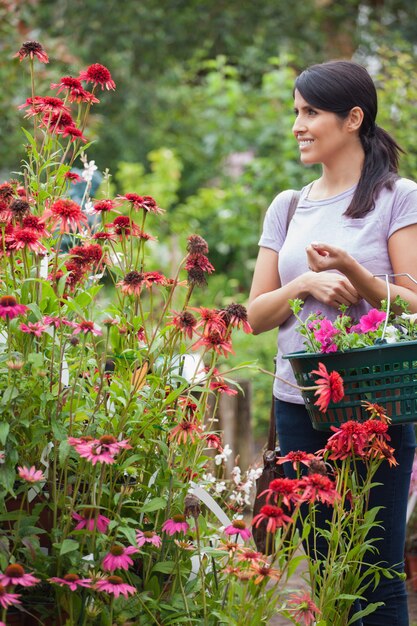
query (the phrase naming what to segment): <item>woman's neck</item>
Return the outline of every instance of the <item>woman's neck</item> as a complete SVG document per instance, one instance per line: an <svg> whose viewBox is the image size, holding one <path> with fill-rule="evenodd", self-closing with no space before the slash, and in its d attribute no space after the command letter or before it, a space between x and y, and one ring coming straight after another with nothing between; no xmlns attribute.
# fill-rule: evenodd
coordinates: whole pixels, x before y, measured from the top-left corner
<svg viewBox="0 0 417 626"><path fill-rule="evenodd" d="M316 200L323 199L335 196L349 189L358 183L362 172L364 160L364 153L362 148L358 150L348 150L338 159L335 158L330 164L322 164L322 176L314 182L308 197Z"/></svg>

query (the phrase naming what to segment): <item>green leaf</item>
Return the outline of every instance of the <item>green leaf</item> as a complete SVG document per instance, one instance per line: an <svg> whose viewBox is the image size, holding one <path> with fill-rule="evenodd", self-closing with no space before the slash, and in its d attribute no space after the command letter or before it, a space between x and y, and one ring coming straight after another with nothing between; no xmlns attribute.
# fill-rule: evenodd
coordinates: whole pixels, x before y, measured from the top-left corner
<svg viewBox="0 0 417 626"><path fill-rule="evenodd" d="M60 551L61 556L68 553L78 550L79 546L79 542L75 541L71 539L65 539L62 543Z"/></svg>
<svg viewBox="0 0 417 626"><path fill-rule="evenodd" d="M172 573L175 567L175 562L171 561L167 562L162 562L158 563L153 567L152 572L157 572L169 574Z"/></svg>
<svg viewBox="0 0 417 626"><path fill-rule="evenodd" d="M160 497L156 497L145 503L140 509L142 513L145 513L154 511L165 508L167 504L167 502L165 498Z"/></svg>
<svg viewBox="0 0 417 626"><path fill-rule="evenodd" d="M0 443L4 446L6 442L9 433L10 427L8 423L6 422L0 422Z"/></svg>

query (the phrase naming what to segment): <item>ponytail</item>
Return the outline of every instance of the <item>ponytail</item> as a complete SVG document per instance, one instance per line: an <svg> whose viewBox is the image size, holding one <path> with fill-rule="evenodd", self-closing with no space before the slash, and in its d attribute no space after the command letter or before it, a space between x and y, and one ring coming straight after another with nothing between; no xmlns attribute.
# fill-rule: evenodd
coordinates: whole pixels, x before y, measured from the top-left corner
<svg viewBox="0 0 417 626"><path fill-rule="evenodd" d="M404 152L392 137L382 128L372 123L365 133L361 127L360 139L365 153L364 166L352 201L345 213L346 217L357 218L363 217L373 209L379 193L384 187L391 189L398 177L399 154Z"/></svg>

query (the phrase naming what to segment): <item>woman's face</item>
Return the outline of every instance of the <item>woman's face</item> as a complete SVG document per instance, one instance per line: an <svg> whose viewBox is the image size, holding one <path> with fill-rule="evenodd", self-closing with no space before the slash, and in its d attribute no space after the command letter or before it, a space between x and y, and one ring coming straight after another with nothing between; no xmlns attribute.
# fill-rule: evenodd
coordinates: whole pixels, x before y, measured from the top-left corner
<svg viewBox="0 0 417 626"><path fill-rule="evenodd" d="M351 138L352 134L347 131L347 120L342 119L334 113L311 106L301 95L299 91L295 89L294 102L294 107L296 118L292 129L299 146L301 163L306 164L317 164L330 165L335 162L335 158L345 150L346 144Z"/></svg>

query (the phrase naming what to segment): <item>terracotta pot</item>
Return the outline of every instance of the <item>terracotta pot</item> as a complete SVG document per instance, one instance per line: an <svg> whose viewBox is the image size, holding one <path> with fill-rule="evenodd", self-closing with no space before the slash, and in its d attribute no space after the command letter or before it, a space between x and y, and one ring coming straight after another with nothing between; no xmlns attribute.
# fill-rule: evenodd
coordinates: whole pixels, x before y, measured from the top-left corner
<svg viewBox="0 0 417 626"><path fill-rule="evenodd" d="M406 558L407 580L410 582L412 590L417 592L417 553L408 553L405 558Z"/></svg>

